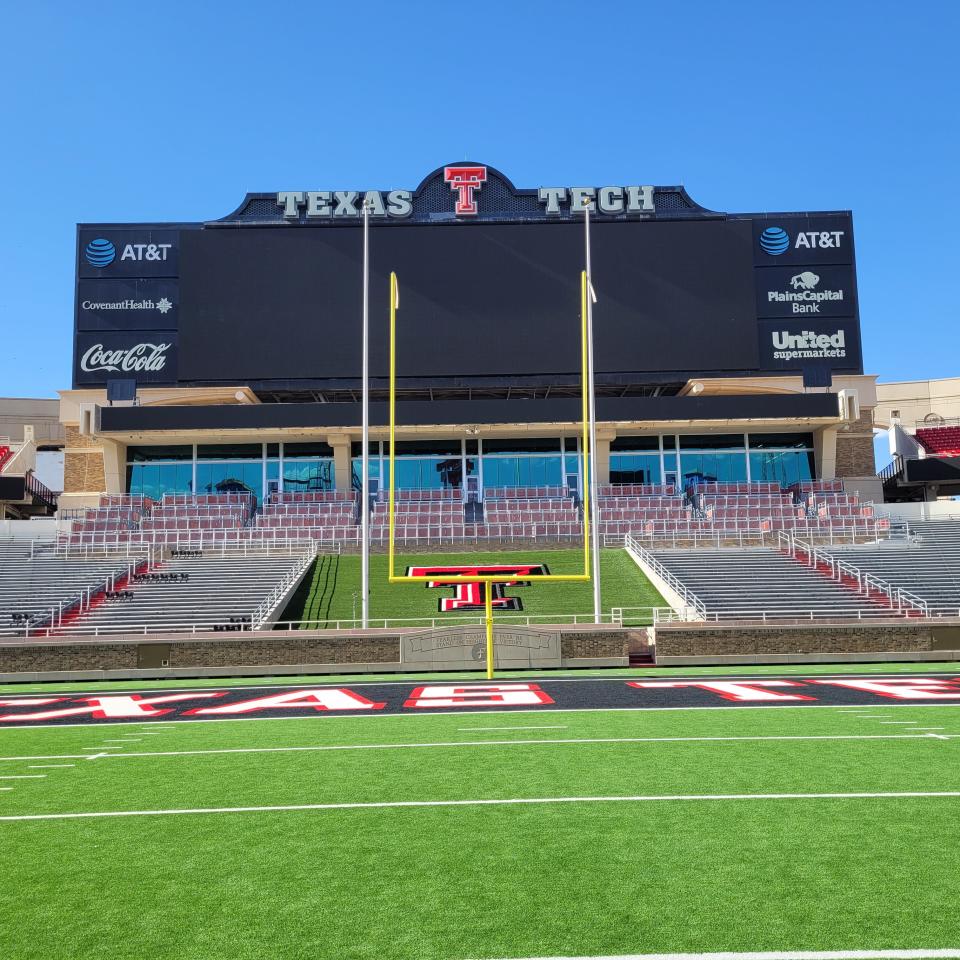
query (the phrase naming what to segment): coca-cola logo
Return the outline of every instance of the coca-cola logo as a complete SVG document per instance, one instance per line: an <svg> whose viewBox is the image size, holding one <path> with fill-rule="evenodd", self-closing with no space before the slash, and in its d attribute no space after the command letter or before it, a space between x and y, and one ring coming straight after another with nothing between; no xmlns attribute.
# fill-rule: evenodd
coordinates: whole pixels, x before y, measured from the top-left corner
<svg viewBox="0 0 960 960"><path fill-rule="evenodd" d="M107 350L103 344L94 344L82 356L80 366L84 372L107 371L119 372L158 371L164 369L166 358L165 353L171 347L170 343L153 344L149 343L141 343L126 349Z"/></svg>

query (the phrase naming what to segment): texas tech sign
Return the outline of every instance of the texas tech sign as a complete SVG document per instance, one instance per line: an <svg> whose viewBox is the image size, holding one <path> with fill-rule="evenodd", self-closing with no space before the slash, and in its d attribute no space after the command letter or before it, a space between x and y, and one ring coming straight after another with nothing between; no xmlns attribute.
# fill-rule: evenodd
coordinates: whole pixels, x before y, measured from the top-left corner
<svg viewBox="0 0 960 960"><path fill-rule="evenodd" d="M652 218L658 214L658 195L670 193L676 195L667 202L672 215L686 207L690 213L706 212L687 197L682 188L645 185L565 186L522 190L516 188L502 173L487 165L466 162L441 166L425 178L416 189L366 190L283 190L273 194L250 194L241 209L223 219L234 222L251 222L252 202L256 200L256 220L272 219L290 223L356 222L366 209L373 220L441 221L445 219L566 219L583 215L585 208L600 217L623 218ZM275 215L265 215L263 201L269 197L275 203Z"/></svg>

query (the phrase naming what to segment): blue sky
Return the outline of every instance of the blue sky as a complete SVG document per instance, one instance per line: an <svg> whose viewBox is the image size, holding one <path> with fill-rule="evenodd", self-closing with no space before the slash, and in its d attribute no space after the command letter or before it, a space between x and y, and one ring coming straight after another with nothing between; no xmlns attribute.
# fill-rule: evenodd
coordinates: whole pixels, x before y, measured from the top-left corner
<svg viewBox="0 0 960 960"><path fill-rule="evenodd" d="M576 183L684 183L696 202L727 211L854 210L866 371L888 380L960 375L958 172L960 165L958 2L660 2L367 3L55 3L34 1L0 9L0 116L4 227L0 234L0 396L51 396L70 381L75 222L210 220L232 211L249 189L414 187L426 173L445 162L469 157L498 167L520 187Z"/></svg>

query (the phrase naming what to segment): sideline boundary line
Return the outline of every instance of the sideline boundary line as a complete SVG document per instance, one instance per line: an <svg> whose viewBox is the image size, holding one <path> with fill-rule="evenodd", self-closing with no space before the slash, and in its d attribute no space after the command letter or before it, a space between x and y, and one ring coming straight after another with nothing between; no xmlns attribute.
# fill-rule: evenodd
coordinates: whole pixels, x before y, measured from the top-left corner
<svg viewBox="0 0 960 960"><path fill-rule="evenodd" d="M938 960L950 958L960 958L960 949L902 950L889 949L885 950L763 952L740 952L653 954L634 954L628 955L583 957L525 958L525 960Z"/></svg>
<svg viewBox="0 0 960 960"><path fill-rule="evenodd" d="M668 737L561 738L490 740L365 744L334 744L274 747L244 747L165 751L148 751L124 753L9 757L0 757L0 763L32 760L105 759L126 759L233 754L280 753L473 747L496 746L636 744L789 741L853 741L932 740L945 741L960 739L960 735L929 733L910 734L844 735L804 735Z"/></svg>
<svg viewBox="0 0 960 960"><path fill-rule="evenodd" d="M890 792L735 794L595 796L417 801L379 801L226 807L53 813L0 816L0 822L8 822L187 815L234 813L325 811L406 808L476 807L489 806L544 805L568 803L664 802L677 801L709 802L724 801L809 800L888 799L960 799L960 791L904 791Z"/></svg>

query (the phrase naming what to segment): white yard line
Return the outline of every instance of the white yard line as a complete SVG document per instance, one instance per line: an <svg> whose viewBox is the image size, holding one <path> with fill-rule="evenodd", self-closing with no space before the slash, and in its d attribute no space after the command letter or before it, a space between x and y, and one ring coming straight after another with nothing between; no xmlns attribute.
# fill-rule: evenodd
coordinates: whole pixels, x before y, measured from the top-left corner
<svg viewBox="0 0 960 960"><path fill-rule="evenodd" d="M950 958L960 958L960 949L931 949L929 950L885 950L772 952L656 954L638 954L603 957L581 957L527 958L527 960L950 960Z"/></svg>
<svg viewBox="0 0 960 960"><path fill-rule="evenodd" d="M511 730L551 730L568 729L568 725L551 725L549 726L508 726L486 727L477 727L457 728L459 732L496 731Z"/></svg>
<svg viewBox="0 0 960 960"><path fill-rule="evenodd" d="M72 768L76 764L68 763L66 764L42 764L28 765L28 769L42 769L65 768Z"/></svg>
<svg viewBox="0 0 960 960"><path fill-rule="evenodd" d="M40 775L12 775L0 776L0 780L15 780L38 779L46 778L47 775L44 774Z"/></svg>
<svg viewBox="0 0 960 960"><path fill-rule="evenodd" d="M20 757L0 757L0 762L32 760L99 759L105 758L124 760L144 758L242 754L283 753L341 751L449 748L505 746L691 743L725 743L732 742L761 743L765 742L934 740L960 739L960 735L940 735L933 733L905 733L900 734L850 735L794 735L683 737L556 738L492 740L319 745L272 747L246 747L161 751L148 751L102 754L94 756L60 755Z"/></svg>
<svg viewBox="0 0 960 960"><path fill-rule="evenodd" d="M918 799L937 798L960 799L960 791L905 791L901 792L795 793L751 794L661 795L599 796L412 801L352 802L253 806L51 813L0 816L0 822L189 815L236 813L359 810L397 808L434 808L561 804L574 803L664 802L679 801L707 802L726 801L836 800L865 799Z"/></svg>

